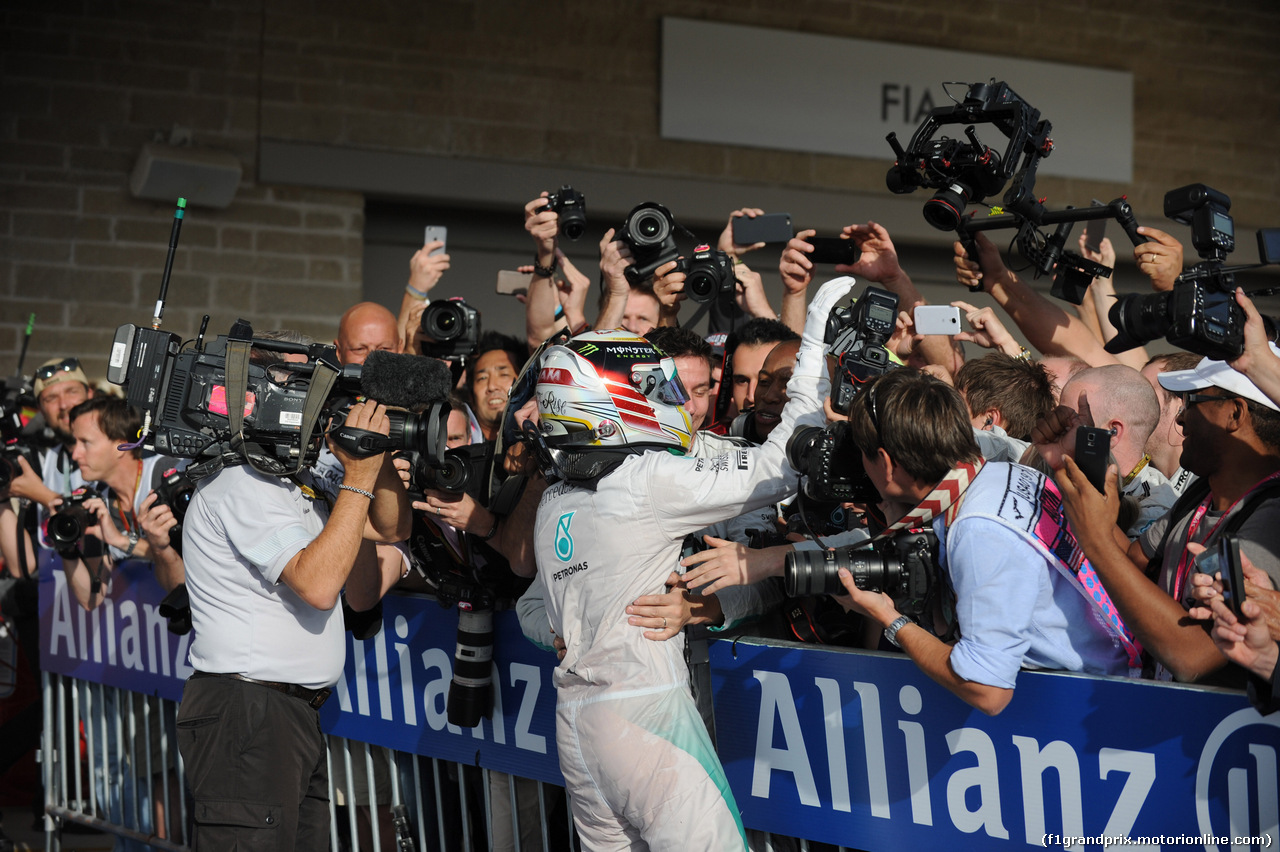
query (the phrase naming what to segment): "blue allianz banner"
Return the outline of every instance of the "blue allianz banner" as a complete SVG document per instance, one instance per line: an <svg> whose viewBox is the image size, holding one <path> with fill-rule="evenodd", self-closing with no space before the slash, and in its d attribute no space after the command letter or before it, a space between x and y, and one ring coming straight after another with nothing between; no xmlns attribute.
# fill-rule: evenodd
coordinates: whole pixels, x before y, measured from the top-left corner
<svg viewBox="0 0 1280 852"><path fill-rule="evenodd" d="M1278 839L1277 751L1280 747L1280 714L1261 717L1239 693L1116 679L1034 672L1020 672L1013 700L999 717L985 717L927 678L904 656L741 641L713 643L711 654L719 752L737 802L749 827L869 850L1057 848L1108 845L1153 849L1182 846L1215 850L1270 848Z"/></svg>
<svg viewBox="0 0 1280 852"><path fill-rule="evenodd" d="M932 682L905 657L743 640L711 643L718 748L746 826L878 852L908 848L973 849L1125 845L1141 848L1266 849L1280 837L1278 761L1280 714L1261 718L1238 692L1051 673L1022 672L1012 702L999 717L987 718ZM344 674L321 715L326 730L353 739L561 784L555 745L553 657L524 640L512 612L497 612L494 675L497 698L493 718L470 730L447 725L446 703L456 640L457 614L428 600L392 595L385 600L383 628L375 638L350 643ZM46 670L180 700L190 638L171 635L157 608L162 595L146 564L129 563L116 569L106 602L91 613L78 607L56 559L41 572L41 645Z"/></svg>
<svg viewBox="0 0 1280 852"><path fill-rule="evenodd" d="M347 738L562 784L555 744L555 695L551 677L556 658L524 639L513 611L495 612L494 712L476 727L465 729L447 724L446 705L456 643L457 612L422 598L389 595L384 599L383 628L374 638L360 642L347 633L348 652L343 677L320 712L324 730ZM116 568L103 603L91 612L83 610L68 587L59 561L56 556L40 570L41 647L44 670L180 701L184 680L193 672L186 657L192 636L171 635L157 607L165 595L153 577L148 563L129 561Z"/></svg>

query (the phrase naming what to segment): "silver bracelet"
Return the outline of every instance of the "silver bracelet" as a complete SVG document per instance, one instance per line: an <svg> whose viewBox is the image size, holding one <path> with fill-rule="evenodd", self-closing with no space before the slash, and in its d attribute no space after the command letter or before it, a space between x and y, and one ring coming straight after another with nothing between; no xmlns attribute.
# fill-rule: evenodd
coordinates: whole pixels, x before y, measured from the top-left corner
<svg viewBox="0 0 1280 852"><path fill-rule="evenodd" d="M375 496L372 492L359 488L345 484L341 484L338 489L349 491L364 496L370 500L374 500Z"/></svg>

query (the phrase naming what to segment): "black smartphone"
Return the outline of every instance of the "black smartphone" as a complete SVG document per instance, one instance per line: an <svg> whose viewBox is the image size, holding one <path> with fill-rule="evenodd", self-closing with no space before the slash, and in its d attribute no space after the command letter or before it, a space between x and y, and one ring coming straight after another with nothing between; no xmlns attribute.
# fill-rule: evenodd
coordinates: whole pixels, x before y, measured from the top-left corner
<svg viewBox="0 0 1280 852"><path fill-rule="evenodd" d="M1106 429L1080 426L1077 431L1074 461L1099 492L1105 493L1105 480L1109 457L1110 431Z"/></svg>
<svg viewBox="0 0 1280 852"><path fill-rule="evenodd" d="M733 240L736 245L750 245L761 242L766 243L785 243L795 236L790 213L778 213L776 214L763 214L753 218L744 216L733 219Z"/></svg>
<svg viewBox="0 0 1280 852"><path fill-rule="evenodd" d="M857 244L852 240L835 237L814 237L804 239L815 248L809 255L809 259L814 263L826 264L849 265L856 263L860 255L860 250Z"/></svg>
<svg viewBox="0 0 1280 852"><path fill-rule="evenodd" d="M1107 219L1097 219L1086 222L1085 239L1085 246L1090 252L1101 253L1101 242L1105 236ZM1092 207L1105 206L1102 202L1096 199L1092 199Z"/></svg>
<svg viewBox="0 0 1280 852"><path fill-rule="evenodd" d="M1226 533L1219 541L1219 568L1225 602L1229 605L1238 620L1243 620L1242 605L1245 594L1238 536Z"/></svg>

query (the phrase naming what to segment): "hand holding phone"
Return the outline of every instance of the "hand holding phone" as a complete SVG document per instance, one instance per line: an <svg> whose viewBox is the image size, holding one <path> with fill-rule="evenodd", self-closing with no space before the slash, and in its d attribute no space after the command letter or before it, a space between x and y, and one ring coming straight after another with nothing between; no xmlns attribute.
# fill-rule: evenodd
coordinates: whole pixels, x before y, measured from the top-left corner
<svg viewBox="0 0 1280 852"><path fill-rule="evenodd" d="M811 262L815 263L843 265L852 265L857 262L861 252L859 246L855 241L836 237L822 237L812 236L804 240L814 247L808 255Z"/></svg>
<svg viewBox="0 0 1280 852"><path fill-rule="evenodd" d="M426 226L424 237L424 246L433 242L440 242L441 246L430 253L430 256L435 256L446 251L447 235L447 228L444 226Z"/></svg>
<svg viewBox="0 0 1280 852"><path fill-rule="evenodd" d="M1237 620L1243 621L1242 604L1246 597L1238 537L1233 534L1224 534L1218 544L1220 576L1223 588L1224 601L1231 609Z"/></svg>
<svg viewBox="0 0 1280 852"><path fill-rule="evenodd" d="M778 213L776 214L766 214L753 217L742 216L733 219L733 243L740 246L758 243L787 243L794 235L790 213Z"/></svg>
<svg viewBox="0 0 1280 852"><path fill-rule="evenodd" d="M955 335L961 331L960 316L960 311L958 307L947 305L917 305L913 311L913 322L916 333L922 335Z"/></svg>
<svg viewBox="0 0 1280 852"><path fill-rule="evenodd" d="M1073 456L1075 463L1099 492L1105 494L1105 481L1108 465L1111 433L1108 429L1080 426L1077 430L1075 452Z"/></svg>

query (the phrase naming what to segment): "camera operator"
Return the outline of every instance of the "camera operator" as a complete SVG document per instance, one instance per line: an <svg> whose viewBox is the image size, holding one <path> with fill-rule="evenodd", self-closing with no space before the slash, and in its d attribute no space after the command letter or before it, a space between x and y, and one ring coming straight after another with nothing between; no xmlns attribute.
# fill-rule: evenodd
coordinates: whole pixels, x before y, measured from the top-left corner
<svg viewBox="0 0 1280 852"><path fill-rule="evenodd" d="M29 573L37 569L35 546L42 545L36 535L34 544L24 532L42 529L45 518L63 499L84 485L84 481L70 453L74 445L69 416L72 408L93 397L94 391L76 358L53 358L36 369L33 389L39 409L56 442L54 446L41 450L38 457L38 471L32 468L25 457L18 456L16 462L21 472L11 480L7 496L29 501L37 513L28 521L21 523L9 500L0 501L0 538L3 542L3 557L10 576L22 577L21 566L25 564Z"/></svg>
<svg viewBox="0 0 1280 852"><path fill-rule="evenodd" d="M1214 674L1227 662L1201 624L1187 618L1185 606L1191 587L1195 543L1211 549L1228 532L1239 536L1241 552L1275 581L1280 581L1280 500L1275 499L1280 480L1280 406L1246 375L1224 362L1203 358L1194 369L1160 374L1160 385L1180 395L1182 404L1178 420L1184 433L1180 464L1197 477L1165 517L1152 524L1136 541L1129 543L1115 526L1116 497L1114 475L1109 475L1106 495L1099 494L1072 463L1057 475L1074 531L1117 608L1156 663L1155 676L1160 679L1238 683L1239 671ZM1245 330L1245 353L1233 363L1252 372L1255 365L1280 357L1280 350L1267 342L1261 319L1250 305ZM1069 419L1043 430L1050 438L1072 425ZM1156 582L1147 578L1157 569Z"/></svg>
<svg viewBox="0 0 1280 852"><path fill-rule="evenodd" d="M107 592L105 585L111 565L131 558L152 561L152 543L139 521L153 506L154 500L147 502L160 473L175 465L176 460L156 455L143 456L141 449L121 450L119 445L136 439L142 424L142 416L122 399L103 396L81 403L69 412L71 430L76 442L72 455L86 483L100 483L106 486L105 493L85 499L84 507L96 521L84 529L82 541L62 553L67 582L81 606L90 611L100 605ZM162 565L162 584L167 586L173 563L166 560ZM103 561L100 542L106 545L109 560ZM182 571L180 559L176 570Z"/></svg>
<svg viewBox="0 0 1280 852"><path fill-rule="evenodd" d="M1060 560L1051 546L1062 531L1057 498L1042 475L1021 465L982 461L965 406L955 390L924 373L898 368L880 377L859 395L851 410L850 423L867 472L886 504L886 518L904 515L903 521L919 528L931 522L938 538L938 561L954 594L954 624L937 633L900 615L889 595L859 589L847 570L840 569L840 580L849 593L848 605L885 627L885 638L902 648L925 673L968 703L990 715L999 714L1012 698L1018 669L1025 667L1123 675L1129 666L1120 636L1109 626L1076 573L1077 559ZM952 628L958 628L960 639L949 645Z"/></svg>
<svg viewBox="0 0 1280 852"><path fill-rule="evenodd" d="M195 804L195 849L327 847L329 826L326 749L316 712L341 672L345 655L339 594L345 586L375 588L382 582L373 543L402 541L409 535L409 501L387 453L357 458L335 445L333 450L343 467L343 479L331 508L311 483L310 471L288 478L267 476L246 465L230 466L199 482L187 513L184 541L195 638L189 655L196 673L187 681L179 714L179 742ZM384 405L371 401L353 405L346 417L346 426L389 435L390 425Z"/></svg>

